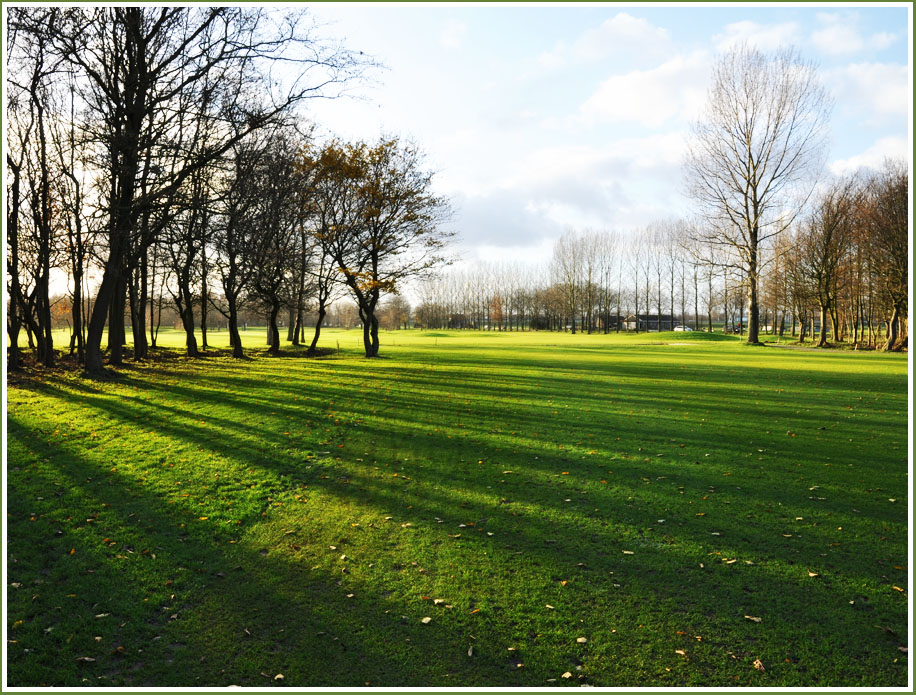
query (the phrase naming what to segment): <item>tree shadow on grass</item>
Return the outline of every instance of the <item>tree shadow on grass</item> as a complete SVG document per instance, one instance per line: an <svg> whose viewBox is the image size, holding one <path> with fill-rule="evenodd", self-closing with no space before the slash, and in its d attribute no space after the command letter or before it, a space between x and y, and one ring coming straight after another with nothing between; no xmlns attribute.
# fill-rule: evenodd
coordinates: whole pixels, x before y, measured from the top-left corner
<svg viewBox="0 0 916 695"><path fill-rule="evenodd" d="M880 590L882 569L854 563L855 556L880 557L867 540L830 550L827 532L810 529L811 545L781 538L789 508L770 518L764 510L788 499L783 480L756 480L749 470L746 495L732 489L706 496L734 505L703 517L688 513L680 487L697 501L713 479L708 468L669 462L613 459L614 477L604 490L590 461L528 436L506 447L487 440L494 426L545 427L539 408L507 417L497 404L482 414L483 422L450 440L443 434L419 436L427 428L407 415L408 407L427 413L431 421L463 419L461 406L417 393L429 376L407 372L415 391L411 397L389 395L390 409L371 422L335 424L329 436L345 450L318 461L291 455L280 428L288 416L318 420L317 405L344 397L353 387L293 378L283 381L288 397L249 397L264 382L230 375L183 383L128 383L137 395L124 398L83 389L84 402L112 422L136 424L234 464L257 471L286 507L255 506L243 520L230 513L202 521L190 501L170 505L165 480L156 485L154 461L136 461L136 471L109 472L104 449L87 458L69 445L45 443L46 434L12 416L9 436L32 447L64 489L80 493L80 513L102 509L105 522L128 536L142 559L141 545L179 558L148 576L136 571L125 589L123 559L92 550L111 529L99 525L80 552L108 570L94 578L126 616L171 581L179 618L162 622L154 608L148 615L153 625L130 633L148 655L139 668L124 655L102 656L92 667L130 684L357 685L539 685L578 665L594 684L729 684L734 676L748 679L749 660L763 655L771 678L794 685L902 683L886 666L887 637L869 622L905 629L906 611ZM358 552L350 517L385 537L377 566L401 564L372 571L361 557L347 575L316 550L349 538ZM30 549L24 501L11 504L10 540L38 566L54 556L50 571L62 588L73 580L65 541ZM373 441L378 449L406 452L420 463L399 465L409 479L394 482L390 473L357 458ZM417 594L431 589L475 597L475 602L436 614ZM9 667L22 682L40 682L53 671L14 654ZM690 647L690 664L662 670L683 642L677 631L705 638ZM800 563L821 555L815 550L828 550L833 568L814 581ZM556 378L540 386L561 399L582 389L572 378ZM514 634L526 667L518 669L503 644L506 634ZM862 507L877 525L901 521L876 506ZM294 511L290 497L306 483L315 499ZM285 531L294 525L314 542L297 551ZM72 398L72 383L38 389L53 398ZM309 387L312 410L304 412L288 396ZM820 516L802 489L791 494L793 505ZM561 421L547 431L576 428L600 435L597 425ZM627 406L659 407L656 399L629 394ZM634 441L646 432L615 421L615 429ZM745 615L764 615L763 629L751 633ZM671 628L663 634L641 635L640 623ZM53 597L34 606L35 616L53 613ZM296 445L327 446L311 431ZM579 630L591 634L588 648L573 646ZM166 629L168 650L149 640ZM832 494L830 512L838 517L845 511ZM425 611L436 615L428 626L418 622ZM386 511L398 515L394 523L382 524ZM88 663L63 674L75 679ZM238 418L214 415L227 406ZM334 378L357 380L341 368ZM242 520L241 529L222 523Z"/></svg>

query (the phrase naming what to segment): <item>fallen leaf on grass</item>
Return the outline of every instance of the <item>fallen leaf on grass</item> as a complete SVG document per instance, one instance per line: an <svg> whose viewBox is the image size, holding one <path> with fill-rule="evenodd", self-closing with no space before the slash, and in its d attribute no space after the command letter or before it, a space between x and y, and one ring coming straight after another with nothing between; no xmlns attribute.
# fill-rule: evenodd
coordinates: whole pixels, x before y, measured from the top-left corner
<svg viewBox="0 0 916 695"><path fill-rule="evenodd" d="M421 619L421 623L426 624L430 623L432 619L431 617L425 617Z"/></svg>
<svg viewBox="0 0 916 695"><path fill-rule="evenodd" d="M753 663L754 668L757 670L762 672L765 671L764 665L760 659L756 659Z"/></svg>
<svg viewBox="0 0 916 695"><path fill-rule="evenodd" d="M819 576L819 574L815 572L808 570L808 576L813 578Z"/></svg>
<svg viewBox="0 0 916 695"><path fill-rule="evenodd" d="M434 606L435 605L441 605L445 603L445 599L437 598L438 599L433 599Z"/></svg>
<svg viewBox="0 0 916 695"><path fill-rule="evenodd" d="M554 606L553 606L549 604L545 604L545 606L547 609L554 610Z"/></svg>
<svg viewBox="0 0 916 695"><path fill-rule="evenodd" d="M902 646L898 646L898 650L903 653L907 653L908 655L908 647Z"/></svg>
<svg viewBox="0 0 916 695"><path fill-rule="evenodd" d="M744 615L744 618L751 621L758 623L762 622L762 618L749 615Z"/></svg>
<svg viewBox="0 0 916 695"><path fill-rule="evenodd" d="M576 643L582 644L587 643L587 638L583 636L584 637L578 637L576 641L578 642Z"/></svg>
<svg viewBox="0 0 916 695"><path fill-rule="evenodd" d="M622 552L623 554L632 555L634 554L634 551L624 550Z"/></svg>
<svg viewBox="0 0 916 695"><path fill-rule="evenodd" d="M686 657L686 652L683 650L677 649L679 650L675 650L675 653Z"/></svg>
<svg viewBox="0 0 916 695"><path fill-rule="evenodd" d="M469 657L473 656L473 645L470 645L467 653Z"/></svg>
<svg viewBox="0 0 916 695"><path fill-rule="evenodd" d="M80 656L82 657L78 657L74 660L77 662L84 663L89 663L97 661L94 658L86 656Z"/></svg>
<svg viewBox="0 0 916 695"><path fill-rule="evenodd" d="M904 592L904 589L899 587L895 585L893 585L892 588L900 592Z"/></svg>
<svg viewBox="0 0 916 695"><path fill-rule="evenodd" d="M561 677L565 679L573 678L572 677L573 673L566 671L568 672L564 672Z"/></svg>

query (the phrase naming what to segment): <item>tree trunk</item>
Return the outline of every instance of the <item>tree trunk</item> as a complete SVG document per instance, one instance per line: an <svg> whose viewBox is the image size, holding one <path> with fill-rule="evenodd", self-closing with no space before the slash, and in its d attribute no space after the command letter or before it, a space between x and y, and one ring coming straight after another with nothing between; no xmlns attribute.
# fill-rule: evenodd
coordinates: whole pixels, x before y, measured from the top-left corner
<svg viewBox="0 0 916 695"><path fill-rule="evenodd" d="M105 373L102 360L101 341L107 318L108 311L115 293L116 276L109 267L115 259L120 263L120 249L113 245L109 250L109 259L99 287L90 317L87 334L85 371L87 375L93 378L103 377Z"/></svg>
<svg viewBox="0 0 916 695"><path fill-rule="evenodd" d="M890 351L895 349L897 340L899 319L900 315L900 310L898 305L894 303L892 316L888 322L887 339L881 350Z"/></svg>
<svg viewBox="0 0 916 695"><path fill-rule="evenodd" d="M125 311L127 283L122 271L119 271L115 278L115 292L109 307L108 332L109 364L119 366L123 364L123 348L125 341L125 328L124 317Z"/></svg>
<svg viewBox="0 0 916 695"><path fill-rule="evenodd" d="M139 277L133 277L128 285L129 289L129 298L132 333L134 346L134 352L133 357L134 361L145 359L147 355L146 344L145 321L145 308L141 307L140 295L142 291L140 286L141 282Z"/></svg>
<svg viewBox="0 0 916 695"><path fill-rule="evenodd" d="M748 274L746 280L748 284L747 301L748 299L748 309L747 344L759 344L759 317L760 312L758 295L759 287L759 280L757 271L756 248L751 250L751 261L748 268ZM741 320L743 324L743 316Z"/></svg>
<svg viewBox="0 0 916 695"><path fill-rule="evenodd" d="M295 340L296 311L294 306L291 305L287 307L288 311L287 341L296 344Z"/></svg>
<svg viewBox="0 0 916 695"><path fill-rule="evenodd" d="M19 302L21 294L19 275L18 232L18 225L20 202L20 167L7 155L6 160L12 174L12 181L10 185L10 205L7 215L7 235L8 249L10 256L8 262L8 270L10 274L10 290L8 310L8 334L9 338L8 363L8 370L17 370L21 368L21 361L18 341L21 325Z"/></svg>
<svg viewBox="0 0 916 695"><path fill-rule="evenodd" d="M204 351L209 348L207 337L208 293L207 276L208 272L206 252L206 244L202 242L201 251L201 324L200 322L202 335L201 346ZM206 220L202 226L202 233L206 232Z"/></svg>
<svg viewBox="0 0 916 695"><path fill-rule="evenodd" d="M148 297L148 250L144 250L141 255L140 262L136 306L132 306L132 320L134 344L134 360L148 358L149 346L146 333L146 321Z"/></svg>
<svg viewBox="0 0 916 695"><path fill-rule="evenodd" d="M820 305L820 329L817 347L825 347L827 344L827 327L828 307L825 305Z"/></svg>
<svg viewBox="0 0 916 695"><path fill-rule="evenodd" d="M311 343L306 354L312 355L316 354L318 340L319 340L320 333L323 322L326 315L326 311L323 302L319 307L314 333Z"/></svg>
<svg viewBox="0 0 916 695"><path fill-rule="evenodd" d="M186 334L186 349L188 357L196 357L200 356L195 333L194 310L193 300L191 295L189 283L181 283L179 290L179 294L176 298L176 303L182 323L183 328Z"/></svg>
<svg viewBox="0 0 916 695"><path fill-rule="evenodd" d="M230 337L230 344L232 348L234 358L239 359L244 357L241 339L238 326L238 310L236 297L230 294L227 298L228 310L228 329Z"/></svg>
<svg viewBox="0 0 916 695"><path fill-rule="evenodd" d="M277 318L281 307L279 303L275 302L271 307L268 320L269 320L268 330L269 332L269 347L268 352L271 354L279 354L280 346L279 332L277 322Z"/></svg>

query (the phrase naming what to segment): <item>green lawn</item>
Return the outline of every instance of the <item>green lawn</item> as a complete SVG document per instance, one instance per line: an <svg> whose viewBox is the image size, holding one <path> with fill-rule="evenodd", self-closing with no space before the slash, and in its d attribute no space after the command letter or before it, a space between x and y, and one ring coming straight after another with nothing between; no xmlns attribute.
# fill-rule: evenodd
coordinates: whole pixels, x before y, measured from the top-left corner
<svg viewBox="0 0 916 695"><path fill-rule="evenodd" d="M382 360L361 359L359 332L326 331L321 344L334 350L327 358L305 359L290 348L279 358L254 350L247 361L216 354L192 362L173 353L124 370L113 382L95 383L65 369L13 378L8 389L7 553L8 682L12 686L366 686L906 686L908 571L907 366L905 355L746 347L732 337L682 333L598 337L543 333L390 332L382 335ZM250 346L263 349L263 332L248 332Z"/></svg>

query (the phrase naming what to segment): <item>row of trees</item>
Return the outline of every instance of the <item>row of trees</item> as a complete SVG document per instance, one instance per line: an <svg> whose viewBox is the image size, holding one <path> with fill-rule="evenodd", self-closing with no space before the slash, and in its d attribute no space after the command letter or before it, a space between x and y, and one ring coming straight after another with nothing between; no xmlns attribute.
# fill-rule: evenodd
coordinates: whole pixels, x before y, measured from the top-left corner
<svg viewBox="0 0 916 695"><path fill-rule="evenodd" d="M19 367L18 338L24 324L41 363L53 365L51 278L55 271L68 275L73 335L70 347L92 377L103 374L102 338L107 325L109 364L122 364L129 321L135 360L147 357L165 300L174 305L186 332L188 355L199 354L195 325L201 326L203 347L207 347L208 312L226 317L234 355L243 355L238 326L241 312L254 307L268 316L272 350L279 350L278 314L289 311L292 341L303 340L303 312L314 307L319 317L312 350L328 305L346 288L357 303L367 357L378 354L378 320L375 314L381 295L438 263L447 236L438 226L448 215L448 202L430 193L431 177L416 146L391 138L372 143L318 143L297 110L310 99L336 97L374 64L366 57L316 37L305 13L243 8L128 7L94 8L10 8L8 27L7 267L9 307L10 368ZM94 293L90 296L88 277L96 274Z"/></svg>
<svg viewBox="0 0 916 695"><path fill-rule="evenodd" d="M729 331L749 331L748 279L740 259L730 245L712 244L698 221L672 220L628 232L568 230L555 244L552 259L545 267L498 264L451 272L420 286L420 301L413 318L422 326L500 330L567 330L572 331L671 330L678 324L711 330L714 322ZM761 329L781 335L788 333L802 341L815 338L819 347L827 344L828 329L834 341L849 338L854 345L874 345L882 334L884 348L899 347L905 343L907 312L907 172L903 162L887 162L883 170L835 180L813 196L785 233L760 243L757 253Z"/></svg>

